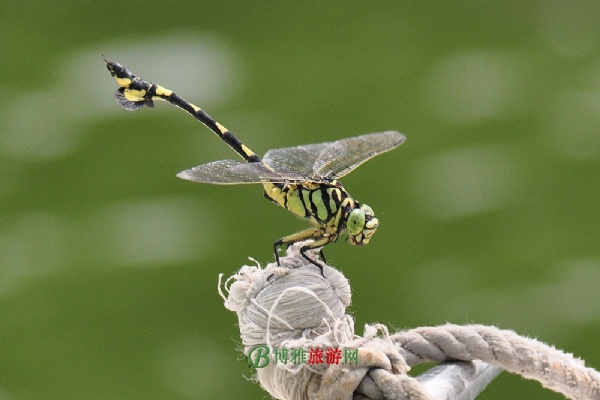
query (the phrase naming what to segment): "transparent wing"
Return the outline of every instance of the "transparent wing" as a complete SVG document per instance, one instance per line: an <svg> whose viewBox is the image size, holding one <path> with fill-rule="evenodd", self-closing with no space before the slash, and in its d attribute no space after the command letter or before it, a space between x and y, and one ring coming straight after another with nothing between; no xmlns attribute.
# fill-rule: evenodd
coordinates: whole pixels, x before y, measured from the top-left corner
<svg viewBox="0 0 600 400"><path fill-rule="evenodd" d="M261 162L246 163L232 160L220 160L211 163L200 165L178 173L177 176L182 179L200 183L225 184L248 184L269 182L280 183L287 183L300 180L304 181L305 179L294 173L283 173L278 170L276 171Z"/></svg>
<svg viewBox="0 0 600 400"><path fill-rule="evenodd" d="M230 160L221 160L198 166L181 172L177 175L179 178L195 182L218 184L241 184L262 183L268 181L275 182L306 181L321 182L325 179L336 179L344 176L369 159L398 147L405 139L403 134L392 131L369 134L337 141L269 150L261 162L246 163Z"/></svg>
<svg viewBox="0 0 600 400"><path fill-rule="evenodd" d="M305 181L309 179L295 171L290 171L284 166L278 165L274 163L268 165L262 162L254 162L250 163L241 163L231 168L231 171L240 174L245 174L256 175L261 178L263 182L265 181L278 182Z"/></svg>
<svg viewBox="0 0 600 400"><path fill-rule="evenodd" d="M238 161L228 160L220 160L211 163L200 165L178 173L177 176L182 179L201 183L224 184L240 184L261 183L270 180L261 177L258 171L253 171L248 169L236 171L237 167L249 165ZM261 165L261 163L255 163Z"/></svg>
<svg viewBox="0 0 600 400"><path fill-rule="evenodd" d="M263 158L263 161L279 172L287 175L294 174L296 179L310 179L313 175L313 166L317 158L323 149L332 143L321 143L319 144L311 144L285 148L273 149L268 151Z"/></svg>
<svg viewBox="0 0 600 400"><path fill-rule="evenodd" d="M336 179L344 176L352 171L366 161L378 155L396 148L404 142L405 136L399 132L391 131L376 133L363 135L356 137L340 140L329 144L323 148L314 161L312 168L314 170L308 175L314 177L322 177L330 179Z"/></svg>

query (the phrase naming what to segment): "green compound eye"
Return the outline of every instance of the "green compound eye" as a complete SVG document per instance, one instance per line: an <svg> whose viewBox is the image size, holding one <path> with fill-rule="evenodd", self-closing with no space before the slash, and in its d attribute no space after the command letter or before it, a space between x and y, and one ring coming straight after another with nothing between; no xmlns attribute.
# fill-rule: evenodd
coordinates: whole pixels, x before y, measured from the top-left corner
<svg viewBox="0 0 600 400"><path fill-rule="evenodd" d="M361 209L355 209L350 212L348 217L346 226L347 230L350 235L356 235L360 233L363 229L365 224L365 212Z"/></svg>

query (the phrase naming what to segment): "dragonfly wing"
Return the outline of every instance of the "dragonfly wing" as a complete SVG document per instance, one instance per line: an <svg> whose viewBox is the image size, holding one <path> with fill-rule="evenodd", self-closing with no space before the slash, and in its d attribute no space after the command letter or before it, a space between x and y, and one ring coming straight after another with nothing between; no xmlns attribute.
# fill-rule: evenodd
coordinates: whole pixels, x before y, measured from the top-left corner
<svg viewBox="0 0 600 400"><path fill-rule="evenodd" d="M258 176L261 180L261 182L268 181L275 181L279 182L284 180L279 170L276 170L265 164L261 162L252 162L250 163L241 163L231 168L232 172L245 175L253 175Z"/></svg>
<svg viewBox="0 0 600 400"><path fill-rule="evenodd" d="M313 164L313 170L310 175L316 178L323 177L331 179L336 179L344 176L352 171L366 161L378 155L394 149L403 143L405 139L404 135L398 132L392 131L368 134L341 140L328 144L319 154Z"/></svg>
<svg viewBox="0 0 600 400"><path fill-rule="evenodd" d="M284 175L295 175L295 179L307 179L313 175L313 166L318 156L330 143L321 143L319 144L311 144L285 148L273 149L268 151L263 158L263 161Z"/></svg>
<svg viewBox="0 0 600 400"><path fill-rule="evenodd" d="M259 175L258 171L246 170L237 170L241 166L243 167L249 164L231 160L221 160L201 165L178 173L177 176L182 179L200 183L223 184L240 184L261 183L267 180Z"/></svg>

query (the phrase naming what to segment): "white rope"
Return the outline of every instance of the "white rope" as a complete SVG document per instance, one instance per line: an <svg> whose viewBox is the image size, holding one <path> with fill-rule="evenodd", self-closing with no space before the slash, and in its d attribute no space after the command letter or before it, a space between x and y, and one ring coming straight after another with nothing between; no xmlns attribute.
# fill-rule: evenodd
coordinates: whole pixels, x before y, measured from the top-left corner
<svg viewBox="0 0 600 400"><path fill-rule="evenodd" d="M600 373L584 366L583 361L534 339L519 336L515 332L482 325L425 327L398 332L390 335L386 327L380 324L366 325L363 337L354 334L354 319L345 312L351 301L350 287L346 278L338 271L326 265L322 272L299 254L300 243L289 247L286 257L281 258L281 267L271 263L264 269L254 266L245 266L225 282L226 296L221 289L221 278L219 284L219 292L225 301L226 308L237 313L244 354L248 355L255 347L267 345L269 349L358 349L357 363L325 363L319 364L275 362L272 350L267 367L256 369L259 382L273 397L283 400L324 400L328 399L361 400L385 399L390 400L428 400L433 399L416 379L406 374L411 366L430 361L461 360L465 361L480 360L501 367L508 371L539 382L547 388L577 400L600 399Z"/></svg>

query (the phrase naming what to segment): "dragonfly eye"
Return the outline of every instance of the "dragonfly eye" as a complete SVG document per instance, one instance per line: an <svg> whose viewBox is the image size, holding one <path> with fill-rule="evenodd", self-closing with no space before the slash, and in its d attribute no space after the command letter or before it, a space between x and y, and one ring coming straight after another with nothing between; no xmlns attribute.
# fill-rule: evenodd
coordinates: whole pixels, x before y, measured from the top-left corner
<svg viewBox="0 0 600 400"><path fill-rule="evenodd" d="M347 219L346 228L349 234L352 236L359 234L363 230L365 223L365 213L362 209L356 208L351 211Z"/></svg>
<svg viewBox="0 0 600 400"><path fill-rule="evenodd" d="M378 220L374 216L373 210L367 205L362 204L359 209L355 209L351 211L348 217L346 226L351 244L361 246L367 244L378 227Z"/></svg>

